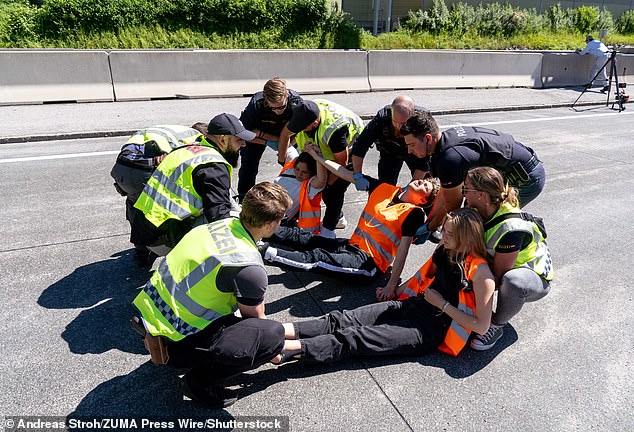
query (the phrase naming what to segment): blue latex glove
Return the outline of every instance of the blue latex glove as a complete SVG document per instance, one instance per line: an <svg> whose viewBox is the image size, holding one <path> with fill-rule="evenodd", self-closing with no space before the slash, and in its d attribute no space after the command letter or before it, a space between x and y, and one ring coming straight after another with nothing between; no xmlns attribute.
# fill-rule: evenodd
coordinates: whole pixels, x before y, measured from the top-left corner
<svg viewBox="0 0 634 432"><path fill-rule="evenodd" d="M422 226L418 228L414 235L413 241L412 243L416 245L420 245L426 242L429 238L432 232L429 231L427 224L423 224Z"/></svg>
<svg viewBox="0 0 634 432"><path fill-rule="evenodd" d="M274 141L266 140L265 145L269 147L275 151L279 150L278 149L278 141Z"/></svg>
<svg viewBox="0 0 634 432"><path fill-rule="evenodd" d="M354 184L357 191L367 191L369 188L369 181L360 173L358 173L353 176L354 180Z"/></svg>

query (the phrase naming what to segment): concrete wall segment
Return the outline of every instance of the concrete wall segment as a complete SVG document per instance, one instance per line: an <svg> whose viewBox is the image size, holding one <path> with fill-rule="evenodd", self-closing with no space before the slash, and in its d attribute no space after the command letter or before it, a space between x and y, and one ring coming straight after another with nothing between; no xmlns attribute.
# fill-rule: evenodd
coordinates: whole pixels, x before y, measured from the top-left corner
<svg viewBox="0 0 634 432"><path fill-rule="evenodd" d="M390 51L369 51L369 77L372 90L431 88L480 87L541 87L541 55L533 52L470 51L462 50L392 50Z"/></svg>
<svg viewBox="0 0 634 432"><path fill-rule="evenodd" d="M275 76L283 77L291 88L303 93L311 93L351 91L368 91L366 51L318 50L230 50L210 51L206 50L184 51L117 51L109 53L116 100L184 97L239 96L260 91L265 81Z"/></svg>
<svg viewBox="0 0 634 432"><path fill-rule="evenodd" d="M23 103L63 102L114 101L113 92L107 52L94 50L21 50L1 49L0 54L0 105Z"/></svg>
<svg viewBox="0 0 634 432"><path fill-rule="evenodd" d="M593 57L589 55L582 56L570 51L543 51L542 77L543 87L546 88L583 85L588 83L594 61ZM634 54L622 54L618 53L616 58L617 62L617 69L620 81L624 82L631 81L634 74Z"/></svg>

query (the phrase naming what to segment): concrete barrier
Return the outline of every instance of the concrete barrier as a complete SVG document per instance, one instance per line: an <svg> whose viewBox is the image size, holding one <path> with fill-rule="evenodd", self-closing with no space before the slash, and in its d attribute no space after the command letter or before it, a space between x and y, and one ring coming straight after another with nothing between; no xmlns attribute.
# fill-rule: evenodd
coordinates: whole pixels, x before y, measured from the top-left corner
<svg viewBox="0 0 634 432"><path fill-rule="evenodd" d="M107 51L43 50L20 50L2 49L0 53L0 104L4 105L51 102L65 102L114 101Z"/></svg>
<svg viewBox="0 0 634 432"><path fill-rule="evenodd" d="M471 51L440 50L396 50L392 51L369 51L368 66L370 86L372 90L379 90L429 88L483 87L541 87L540 73L542 55L533 52Z"/></svg>
<svg viewBox="0 0 634 432"><path fill-rule="evenodd" d="M594 61L594 57L587 55L579 55L573 52L567 51L546 51L542 53L543 57L542 68L542 82L544 88L571 86L580 86L588 83ZM620 81L624 82L631 81L634 74L634 54L618 54L617 56L617 69ZM609 70L606 71L609 77ZM611 67L608 63L607 68Z"/></svg>
<svg viewBox="0 0 634 432"><path fill-rule="evenodd" d="M291 88L303 93L320 93L330 91L369 91L367 74L366 51L316 50L238 50L216 51L201 50L187 51L156 51L111 51L110 56L113 83L116 100L132 100L156 98L228 96L240 96L261 90L265 81L274 76L284 77Z"/></svg>

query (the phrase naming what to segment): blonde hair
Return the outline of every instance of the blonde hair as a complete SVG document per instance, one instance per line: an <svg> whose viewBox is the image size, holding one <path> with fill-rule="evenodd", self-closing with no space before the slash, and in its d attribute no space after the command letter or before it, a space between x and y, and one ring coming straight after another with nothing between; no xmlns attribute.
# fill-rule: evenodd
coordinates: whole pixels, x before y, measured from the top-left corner
<svg viewBox="0 0 634 432"><path fill-rule="evenodd" d="M264 86L263 93L264 98L265 102L269 103L277 104L283 102L287 95L287 91L286 82L282 79L278 77L274 77L266 82Z"/></svg>
<svg viewBox="0 0 634 432"><path fill-rule="evenodd" d="M457 246L449 252L450 256L454 262L463 262L468 255L477 256L483 258L487 256L486 248L484 242L484 235L483 222L481 217L474 209L468 208L460 208L447 214L444 221L443 226L448 222L452 222L454 230L453 235Z"/></svg>
<svg viewBox="0 0 634 432"><path fill-rule="evenodd" d="M519 202L516 189L505 182L502 176L496 169L489 167L477 167L469 170L466 177L470 182L472 186L475 190L481 191L486 193L493 204L499 204L508 203L514 207L519 207Z"/></svg>
<svg viewBox="0 0 634 432"><path fill-rule="evenodd" d="M271 182L262 182L252 187L246 194L243 200L240 215L240 221L256 228L260 228L269 223L281 220L292 203L292 201L287 191L283 187Z"/></svg>

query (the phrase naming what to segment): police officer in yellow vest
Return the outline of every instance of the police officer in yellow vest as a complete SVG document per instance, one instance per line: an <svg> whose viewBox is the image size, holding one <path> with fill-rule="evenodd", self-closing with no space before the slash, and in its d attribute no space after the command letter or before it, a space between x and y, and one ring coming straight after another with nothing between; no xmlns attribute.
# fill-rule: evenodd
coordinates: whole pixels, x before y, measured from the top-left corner
<svg viewBox="0 0 634 432"><path fill-rule="evenodd" d="M300 150L303 150L306 143L311 142L319 147L325 159L334 161L345 168L349 163L349 151L356 139L364 128L364 124L360 117L350 110L333 102L322 99L304 100L294 108L292 118L283 129L280 135L278 153L278 163L285 165L286 153L292 135L296 134L295 139ZM334 175L330 175L327 185L323 192L322 197L327 207L323 218L320 236L330 238L336 237L333 231L336 228L344 228L347 224L342 212L345 192L350 183Z"/></svg>
<svg viewBox="0 0 634 432"><path fill-rule="evenodd" d="M126 197L126 218L132 227L133 219L141 214L134 205L154 170L165 157L173 150L187 145L198 144L204 138L199 128L203 127L206 131L206 124L198 123L190 127L175 125L157 125L137 131L123 146L111 171L111 175L115 182L114 187L121 195ZM137 263L142 266L146 264L149 258L149 252L145 246L135 244L135 253L134 258Z"/></svg>
<svg viewBox="0 0 634 432"><path fill-rule="evenodd" d="M145 217L134 218L131 237L134 243L144 245L159 256L167 254L192 227L205 222L209 222L228 217L231 209L231 197L230 193L232 166L237 163L239 149L245 145L245 141L254 138L255 134L245 129L241 122L232 114L220 114L210 121L204 139L195 145L189 145L171 152L159 165L149 180L135 204L135 208L141 211Z"/></svg>
<svg viewBox="0 0 634 432"><path fill-rule="evenodd" d="M256 242L273 234L291 203L290 197L281 186L266 182L255 185L245 196L239 218L228 218L197 227L190 231L169 254L134 301L141 314L145 330L166 344L166 364L179 368L192 368L179 383L180 389L185 395L211 408L227 407L237 400L236 392L225 388L224 383L226 379L264 364L281 352L284 342L284 331L280 323L265 318L264 296L268 283L267 275ZM235 310L240 310L241 318L234 315Z"/></svg>
<svg viewBox="0 0 634 432"><path fill-rule="evenodd" d="M475 209L484 219L484 238L488 254L491 260L498 293L496 312L492 316L490 328L486 333L472 338L471 347L477 350L486 350L491 348L503 334L503 329L507 322L522 309L525 302L534 302L548 294L554 273L551 255L545 239L545 233L534 221L532 215L520 213L517 191L506 183L498 171L490 167L479 167L468 170L462 190L467 206Z"/></svg>

